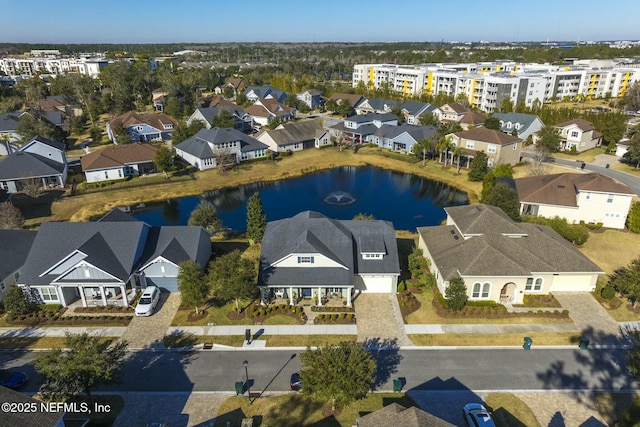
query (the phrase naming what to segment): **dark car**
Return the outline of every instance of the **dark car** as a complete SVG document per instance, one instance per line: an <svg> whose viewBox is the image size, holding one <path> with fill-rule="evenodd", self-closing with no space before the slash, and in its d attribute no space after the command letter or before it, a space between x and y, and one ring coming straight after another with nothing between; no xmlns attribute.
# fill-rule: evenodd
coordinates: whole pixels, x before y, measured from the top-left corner
<svg viewBox="0 0 640 427"><path fill-rule="evenodd" d="M493 421L490 413L482 404L474 403L470 403L465 405L463 409L463 416L469 427L496 427Z"/></svg>
<svg viewBox="0 0 640 427"><path fill-rule="evenodd" d="M1 385L8 388L15 389L13 390L19 389L25 385L28 380L28 376L24 372L16 371L9 374L11 375L0 384Z"/></svg>
<svg viewBox="0 0 640 427"><path fill-rule="evenodd" d="M291 390L298 391L302 390L302 384L299 373L294 373L291 375L291 379L290 384Z"/></svg>

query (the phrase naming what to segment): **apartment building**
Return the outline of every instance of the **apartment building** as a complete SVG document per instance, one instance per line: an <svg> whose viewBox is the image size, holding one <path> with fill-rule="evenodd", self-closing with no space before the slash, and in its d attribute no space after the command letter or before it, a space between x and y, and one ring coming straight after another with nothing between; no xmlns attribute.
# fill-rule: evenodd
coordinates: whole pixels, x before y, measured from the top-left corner
<svg viewBox="0 0 640 427"><path fill-rule="evenodd" d="M58 74L75 73L84 74L94 78L98 77L101 69L109 63L105 58L62 58L40 57L4 57L0 59L0 71L10 76L33 76L40 73L57 75Z"/></svg>
<svg viewBox="0 0 640 427"><path fill-rule="evenodd" d="M461 94L467 95L470 105L489 113L497 111L505 98L510 99L514 104L523 103L530 107L536 102L545 102L554 100L582 98L622 97L633 83L640 81L640 65L632 64L619 64L613 61L580 61L582 62L562 66L547 64L504 62L461 64L434 64L412 65L377 64L355 64L352 83L354 88L363 82L368 89L377 89L387 85L390 89L408 96L426 93L434 95L444 93L456 97Z"/></svg>

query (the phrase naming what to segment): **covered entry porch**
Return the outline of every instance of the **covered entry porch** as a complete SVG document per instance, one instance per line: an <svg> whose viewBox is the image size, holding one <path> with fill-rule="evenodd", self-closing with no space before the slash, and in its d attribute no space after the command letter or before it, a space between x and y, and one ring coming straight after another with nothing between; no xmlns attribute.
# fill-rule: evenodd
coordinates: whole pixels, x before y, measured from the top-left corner
<svg viewBox="0 0 640 427"><path fill-rule="evenodd" d="M271 287L263 288L263 300L280 299L286 300L291 305L296 305L306 300L318 306L322 306L332 301L344 300L347 307L352 307L352 295L354 288L353 286L336 287L322 286L299 286L277 287Z"/></svg>

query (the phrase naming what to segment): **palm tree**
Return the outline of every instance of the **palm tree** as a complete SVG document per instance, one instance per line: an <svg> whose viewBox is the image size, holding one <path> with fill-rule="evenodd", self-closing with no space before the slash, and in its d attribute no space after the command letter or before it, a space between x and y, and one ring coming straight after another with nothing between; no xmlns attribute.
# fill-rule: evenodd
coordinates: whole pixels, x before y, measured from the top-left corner
<svg viewBox="0 0 640 427"><path fill-rule="evenodd" d="M444 167L446 167L448 163L448 152L452 145L451 143L451 139L446 137L442 137L439 142L438 145L438 149L441 154L440 155L441 160L442 158L443 153L444 155Z"/></svg>
<svg viewBox="0 0 640 427"><path fill-rule="evenodd" d="M426 165L426 154L432 151L435 145L433 140L429 139L422 139L416 143L413 147L413 152L416 154L422 154L422 161L423 166Z"/></svg>
<svg viewBox="0 0 640 427"><path fill-rule="evenodd" d="M452 150L452 161L454 159L453 158L457 158L457 162L456 163L457 169L456 174L460 174L460 170L461 168L460 164L461 156L464 152L462 148L462 147L455 145Z"/></svg>

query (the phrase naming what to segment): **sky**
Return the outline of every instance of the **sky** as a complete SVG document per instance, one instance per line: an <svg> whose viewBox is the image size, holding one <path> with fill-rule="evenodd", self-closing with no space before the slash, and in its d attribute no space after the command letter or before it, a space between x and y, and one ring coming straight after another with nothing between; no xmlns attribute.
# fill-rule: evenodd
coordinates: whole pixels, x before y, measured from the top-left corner
<svg viewBox="0 0 640 427"><path fill-rule="evenodd" d="M61 0L56 2L40 0L0 0L0 9L3 18L0 27L0 42L48 43L163 43L272 42L346 42L455 41L555 41L639 40L640 36L637 20L640 15L640 3L636 0L610 0L605 2L593 0L403 0L358 0L247 0L241 1L195 0Z"/></svg>

